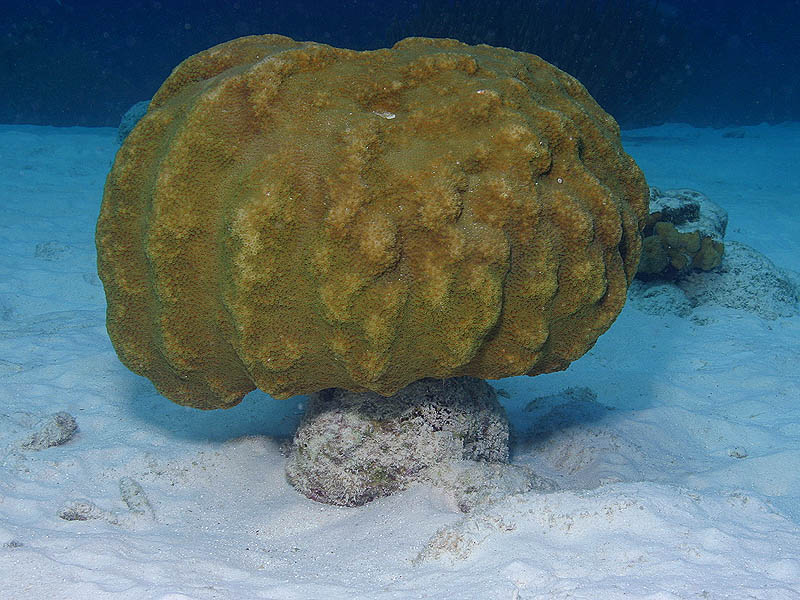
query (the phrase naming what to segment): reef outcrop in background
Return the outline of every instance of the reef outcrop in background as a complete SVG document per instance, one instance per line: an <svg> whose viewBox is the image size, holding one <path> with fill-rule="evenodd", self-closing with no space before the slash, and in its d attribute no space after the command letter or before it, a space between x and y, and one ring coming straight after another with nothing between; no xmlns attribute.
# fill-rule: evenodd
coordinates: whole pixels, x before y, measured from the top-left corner
<svg viewBox="0 0 800 600"><path fill-rule="evenodd" d="M661 190L651 186L649 206L651 211L646 220L643 232L643 247L637 277L644 280L671 280L680 279L694 271L709 271L720 266L724 252L724 239L728 218L726 211L698 191L687 189Z"/></svg>
<svg viewBox="0 0 800 600"><path fill-rule="evenodd" d="M390 395L420 378L464 376L495 378L560 370L585 353L618 315L638 263L649 192L642 173L621 147L618 127L576 80L536 56L488 46L469 46L452 40L409 38L389 49L359 52L269 35L240 38L190 57L171 73L118 153L107 182L97 229L98 264L108 300L107 330L123 363L151 379L162 394L177 402L201 408L229 407L257 387L279 398L335 387Z"/></svg>

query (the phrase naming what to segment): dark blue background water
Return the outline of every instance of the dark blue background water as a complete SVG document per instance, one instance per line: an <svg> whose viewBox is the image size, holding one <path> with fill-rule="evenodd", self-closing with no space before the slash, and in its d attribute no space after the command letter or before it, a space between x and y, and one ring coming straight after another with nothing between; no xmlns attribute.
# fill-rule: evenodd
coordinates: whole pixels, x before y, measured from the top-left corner
<svg viewBox="0 0 800 600"><path fill-rule="evenodd" d="M800 119L800 0L672 0L666 3L647 0L472 0L453 2L427 0L311 2L150 0L78 2L66 0L0 1L0 123L30 123L60 125L117 125L122 113L134 102L150 98L171 69L185 57L215 44L246 34L275 33L357 49L383 48L408 35L449 36L471 43L484 42L536 53L579 78L605 109L627 127L673 121L716 126Z"/></svg>

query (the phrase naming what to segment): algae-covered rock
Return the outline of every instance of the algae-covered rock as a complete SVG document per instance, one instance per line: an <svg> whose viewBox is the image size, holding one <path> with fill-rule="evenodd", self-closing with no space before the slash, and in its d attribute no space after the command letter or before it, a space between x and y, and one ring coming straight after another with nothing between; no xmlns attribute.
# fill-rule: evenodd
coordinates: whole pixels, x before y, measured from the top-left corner
<svg viewBox="0 0 800 600"><path fill-rule="evenodd" d="M149 105L149 101L140 101L131 106L124 114L121 119L120 123L118 127L117 136L119 143L123 143L126 138L141 118L146 114Z"/></svg>
<svg viewBox="0 0 800 600"><path fill-rule="evenodd" d="M289 481L309 498L325 503L349 506L357 506L405 488L414 481L440 481L466 470L448 465L469 461L507 463L509 430L505 413L493 388L484 381L467 377L443 379L427 379L415 382L387 399L373 392L357 393L334 389L311 394L303 420L295 434L286 470ZM462 477L458 485L465 487Z"/></svg>
<svg viewBox="0 0 800 600"><path fill-rule="evenodd" d="M717 241L723 241L726 232L728 221L727 211L718 204L709 199L706 195L699 191L686 188L670 189L663 190L651 185L650 192L649 210L651 215L658 213L657 221L665 221L671 223L682 233L698 231L702 237L710 237Z"/></svg>
<svg viewBox="0 0 800 600"><path fill-rule="evenodd" d="M709 271L720 266L724 252L723 240L727 223L727 213L701 193L693 190L683 189L662 191L652 186L650 193L650 212L644 228L642 254L637 273L638 278L649 281L655 279L676 280L695 270Z"/></svg>
<svg viewBox="0 0 800 600"><path fill-rule="evenodd" d="M701 237L699 230L683 233L677 230L673 224L665 221L657 221L651 227L646 227L642 255L637 276L643 279L678 279L693 270L708 271L717 267L721 264L724 251L723 243L715 240L708 236Z"/></svg>

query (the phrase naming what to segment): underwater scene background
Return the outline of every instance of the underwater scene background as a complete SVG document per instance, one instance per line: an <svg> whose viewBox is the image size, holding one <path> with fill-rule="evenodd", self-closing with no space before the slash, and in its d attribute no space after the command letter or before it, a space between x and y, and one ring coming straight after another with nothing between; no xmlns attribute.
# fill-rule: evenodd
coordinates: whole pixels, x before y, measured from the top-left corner
<svg viewBox="0 0 800 600"><path fill-rule="evenodd" d="M771 123L800 118L800 53L797 40L800 5L793 0L669 0L573 0L565 3L548 0L395 1L299 2L240 0L231 2L155 1L108 2L44 0L36 2L3 2L0 26L0 86L6 91L0 99L0 122L63 125L113 126L132 103L150 98L173 67L186 57L211 46L244 35L271 33L358 50L388 47L406 36L451 37L470 44L484 43L537 54L581 80L594 98L626 128L678 121L700 126Z"/></svg>
<svg viewBox="0 0 800 600"><path fill-rule="evenodd" d="M337 2L0 0L0 600L405 600L419 597L473 600L800 600L800 47L800 1L650 0ZM440 290L453 310L418 310L399 322L399 366L430 367L423 359L452 359L441 347L466 348L488 327L477 309L528 294L548 310L506 310L503 339L484 366L511 365L513 335L550 343L542 373L533 377L421 379L388 398L313 387L332 373L364 373L343 367L348 339L331 337L317 372L302 367L323 343L300 345L351 309L362 270L409 264L413 251L419 281L449 281L440 265L492 258ZM382 69L352 53L272 37L230 44L221 75L203 50L241 36L272 33L357 50L390 47L405 36L442 36L537 54L579 79L621 129L566 75L516 51L415 40L382 55ZM379 316L398 306L403 286L385 286L360 310L370 340L390 338ZM205 342L231 314L251 328L250 359L229 326L213 352ZM327 230L296 226L300 219L335 224L338 247ZM322 55L335 78L302 71ZM470 238L465 244L451 225L466 213ZM161 304L140 302L138 292L158 288ZM280 387L298 373L311 379L307 388ZM256 386L249 376L273 376L276 387ZM262 285L265 272L281 274L280 285ZM323 289L323 302L299 302ZM570 330L571 309L583 326Z"/></svg>

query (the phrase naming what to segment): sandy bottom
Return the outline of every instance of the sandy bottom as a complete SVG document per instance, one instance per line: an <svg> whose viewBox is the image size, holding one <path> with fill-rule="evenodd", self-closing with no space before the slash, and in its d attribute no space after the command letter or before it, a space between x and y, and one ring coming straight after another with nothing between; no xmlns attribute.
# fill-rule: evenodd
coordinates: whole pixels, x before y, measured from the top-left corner
<svg viewBox="0 0 800 600"><path fill-rule="evenodd" d="M0 568L0 599L371 599L432 598L524 600L654 598L800 599L800 315L769 319L747 310L704 304L683 315L642 311L631 302L591 352L560 374L496 381L515 431L514 462L528 465L560 484L560 491L514 495L465 515L441 491L421 485L357 509L318 505L295 492L285 481L281 444L299 421L304 398L278 402L256 391L235 409L207 413L179 407L157 395L150 384L121 366L104 331L104 296L95 272L93 232L104 180L116 149L115 130L4 126L0 128ZM767 256L777 267L800 271L800 123L718 130L675 125L625 132L624 142L654 186L699 189L730 212L727 239L745 243Z"/></svg>

